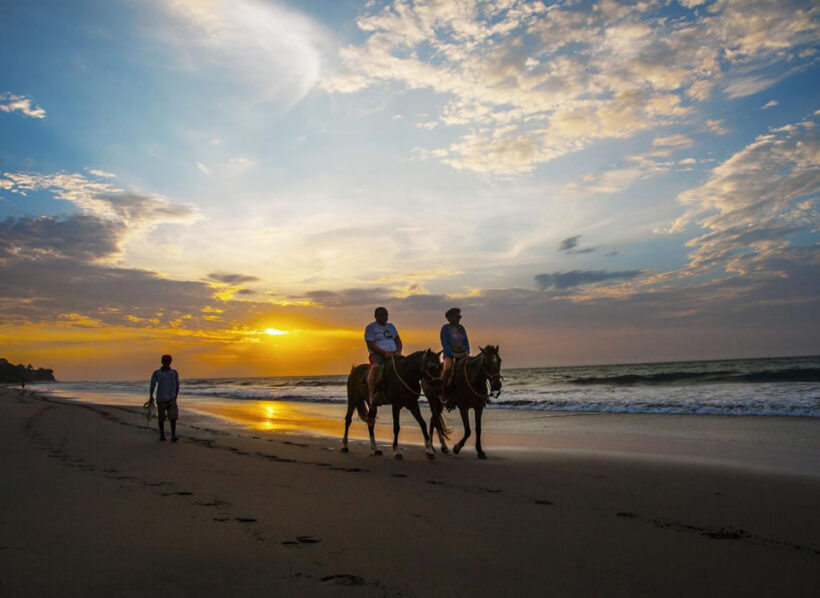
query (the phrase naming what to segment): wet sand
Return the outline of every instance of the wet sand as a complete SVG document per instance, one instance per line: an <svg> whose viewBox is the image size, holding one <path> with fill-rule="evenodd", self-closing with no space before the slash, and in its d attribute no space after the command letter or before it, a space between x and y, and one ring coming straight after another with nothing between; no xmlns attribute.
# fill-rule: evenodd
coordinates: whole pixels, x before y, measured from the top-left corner
<svg viewBox="0 0 820 598"><path fill-rule="evenodd" d="M390 458L388 414L383 414L379 434L386 456L371 457L363 440L352 441L350 454L339 453L342 408L331 405L261 405L263 417L216 408L218 417L183 407L179 443L160 443L135 407L74 402L10 388L0 390L0 449L3 454L0 491L0 596L146 596L169 591L178 595L307 596L496 596L508 591L520 596L811 595L820 583L820 472L817 461L819 421L800 418L728 418L620 415L549 416L538 420L530 413L490 412L484 442L489 460L476 460L472 439L460 455L441 455L427 462L410 421L403 426L404 460ZM448 421L458 437L461 426L451 414ZM353 430L361 439L365 425L355 421Z"/></svg>

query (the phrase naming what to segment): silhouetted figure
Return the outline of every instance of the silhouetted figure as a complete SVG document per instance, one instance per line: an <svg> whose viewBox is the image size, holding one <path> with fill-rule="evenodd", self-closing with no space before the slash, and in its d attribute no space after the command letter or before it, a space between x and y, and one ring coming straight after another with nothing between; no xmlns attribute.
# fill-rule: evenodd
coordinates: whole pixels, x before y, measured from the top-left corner
<svg viewBox="0 0 820 598"><path fill-rule="evenodd" d="M370 367L367 378L368 394L368 403L371 409L374 405L374 393L378 369L392 357L401 355L402 349L402 342L394 325L388 322L388 310L383 307L377 307L374 312L375 320L365 328L365 339L369 354Z"/></svg>
<svg viewBox="0 0 820 598"><path fill-rule="evenodd" d="M177 371L171 368L172 356L165 353L161 359L162 367L154 371L151 378L149 402L154 403L154 393L156 388L156 401L158 417L158 426L160 435L159 440L166 441L164 424L166 417L170 420L172 443L178 440L176 434L176 422L178 418L178 410L177 399L179 391L179 379Z"/></svg>
<svg viewBox="0 0 820 598"><path fill-rule="evenodd" d="M452 307L444 314L448 322L442 326L440 333L443 355L443 367L441 377L441 400L446 403L449 408L454 408L448 396L448 387L451 379L455 361L470 357L470 346L465 328L460 324L461 312L460 308Z"/></svg>

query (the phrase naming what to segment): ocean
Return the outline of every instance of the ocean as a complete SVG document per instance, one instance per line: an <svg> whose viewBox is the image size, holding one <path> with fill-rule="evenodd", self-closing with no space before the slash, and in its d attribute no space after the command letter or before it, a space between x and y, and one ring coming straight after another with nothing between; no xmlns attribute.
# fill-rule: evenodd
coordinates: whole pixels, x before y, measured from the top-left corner
<svg viewBox="0 0 820 598"><path fill-rule="evenodd" d="M505 369L502 393L489 404L491 409L524 409L551 412L586 412L696 414L752 416L797 416L820 417L820 356L611 365ZM221 399L233 401L250 401L263 400L346 404L346 375L277 377L186 379L182 370L180 397L187 402L199 399ZM147 397L149 372L144 380L125 382L73 382L39 383L35 388L65 396L79 395L104 401L106 395Z"/></svg>

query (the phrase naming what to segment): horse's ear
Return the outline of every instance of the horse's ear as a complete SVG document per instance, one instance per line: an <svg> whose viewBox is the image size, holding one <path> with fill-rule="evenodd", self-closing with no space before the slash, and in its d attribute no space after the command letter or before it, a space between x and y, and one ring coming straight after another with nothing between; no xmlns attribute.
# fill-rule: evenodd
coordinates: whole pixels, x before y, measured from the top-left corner
<svg viewBox="0 0 820 598"><path fill-rule="evenodd" d="M435 354L440 358L443 353L443 350L442 350L438 352Z"/></svg>
<svg viewBox="0 0 820 598"><path fill-rule="evenodd" d="M483 353L485 349L483 347L479 346L479 349L481 353Z"/></svg>

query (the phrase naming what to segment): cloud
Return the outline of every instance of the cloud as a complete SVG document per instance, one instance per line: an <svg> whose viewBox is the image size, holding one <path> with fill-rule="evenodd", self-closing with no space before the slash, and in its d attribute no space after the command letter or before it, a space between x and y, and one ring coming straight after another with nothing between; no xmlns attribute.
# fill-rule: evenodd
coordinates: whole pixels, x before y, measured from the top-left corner
<svg viewBox="0 0 820 598"><path fill-rule="evenodd" d="M248 282L254 282L259 280L259 278L255 276L239 274L214 272L207 275L208 278L214 281L229 284L240 284Z"/></svg>
<svg viewBox="0 0 820 598"><path fill-rule="evenodd" d="M766 109L770 108L775 107L780 104L775 100L770 100L760 108L762 109Z"/></svg>
<svg viewBox="0 0 820 598"><path fill-rule="evenodd" d="M652 144L657 147L670 148L677 149L690 147L694 144L694 140L682 134L676 134L668 136L655 138Z"/></svg>
<svg viewBox="0 0 820 598"><path fill-rule="evenodd" d="M143 195L138 193L125 191L108 182L93 181L78 173L41 174L37 173L5 172L0 180L0 185L11 192L23 195L30 191L43 190L51 192L55 198L70 202L84 212L103 219L119 220L131 230L144 230L163 223L185 223L194 221L200 217L199 211L192 206L173 203L167 199L157 195Z"/></svg>
<svg viewBox="0 0 820 598"><path fill-rule="evenodd" d="M104 178L116 178L116 174L112 173L99 169L90 169L90 168L86 171L93 176Z"/></svg>
<svg viewBox="0 0 820 598"><path fill-rule="evenodd" d="M0 112L7 112L5 113L17 112L33 118L42 119L46 117L46 111L42 108L32 104L32 100L21 95L17 95L10 92L2 92L0 95Z"/></svg>
<svg viewBox="0 0 820 598"><path fill-rule="evenodd" d="M583 285L588 285L613 280L627 280L636 278L642 274L640 270L620 271L591 271L571 270L573 271L537 274L535 278L536 285L543 290L552 288L559 290L567 289Z"/></svg>
<svg viewBox="0 0 820 598"><path fill-rule="evenodd" d="M257 0L158 0L154 3L164 7L171 18L166 25L172 29L164 34L163 41L175 47L177 57L192 69L206 64L211 72L218 69L227 81L260 94L265 99L277 98L290 105L299 101L316 85L321 76L329 36L318 24L305 15L280 3ZM160 36L164 32L153 32Z"/></svg>
<svg viewBox="0 0 820 598"><path fill-rule="evenodd" d="M0 222L0 259L15 256L25 256L29 258L47 256L74 258L84 261L89 261L107 257L118 252L123 228L116 223L81 213L60 218L50 217L7 219Z"/></svg>
<svg viewBox="0 0 820 598"><path fill-rule="evenodd" d="M581 236L582 235L577 235L565 239L561 242L559 247L559 251L568 251L576 247Z"/></svg>
<svg viewBox="0 0 820 598"><path fill-rule="evenodd" d="M768 77L756 75L738 79L726 85L724 90L727 96L732 99L753 95L770 87L779 81L781 77Z"/></svg>
<svg viewBox="0 0 820 598"><path fill-rule="evenodd" d="M671 227L670 232L680 232L693 221L706 232L688 241L690 262L680 274L688 277L720 269L729 274L762 277L785 277L798 261L806 259L805 252L800 253L793 240L798 233L812 237L820 228L820 131L816 114L809 119L773 130L757 137L754 141L713 169L704 184L679 194L678 199L688 209Z"/></svg>
<svg viewBox="0 0 820 598"><path fill-rule="evenodd" d="M578 254L591 253L597 250L593 247L576 249L581 235L577 235L564 239L559 246L559 251L569 254Z"/></svg>
<svg viewBox="0 0 820 598"><path fill-rule="evenodd" d="M395 2L371 3L357 23L365 38L362 43L341 48L339 56L343 69L323 84L330 92L354 93L369 87L393 85L416 90L427 89L447 101L436 122L451 127L458 138L445 146L416 150L416 155L440 161L457 169L512 174L532 171L538 165L601 140L627 138L640 131L671 125L692 114L698 103L706 100L718 82L732 98L761 90L774 81L763 71L789 63L791 73L814 60L802 51L815 43L819 30L816 7L806 2L758 2L754 0L718 0L705 4L692 0L672 19L663 4L600 2L590 10L573 3L547 4L512 0L497 3Z"/></svg>
<svg viewBox="0 0 820 598"><path fill-rule="evenodd" d="M371 305L375 308L379 304L385 303L393 299L392 293L386 288L351 288L338 291L322 290L309 291L303 295L292 297L296 299L306 299L315 304L323 306L332 307Z"/></svg>
<svg viewBox="0 0 820 598"><path fill-rule="evenodd" d="M213 301L210 288L204 283L168 280L150 271L114 267L90 263L71 257L57 257L47 256L35 260L20 256L15 259L0 260L0 312L7 323L53 322L58 314L71 313L94 319L103 325L116 326L168 325L170 321L189 315L192 325L206 325L197 312Z"/></svg>

